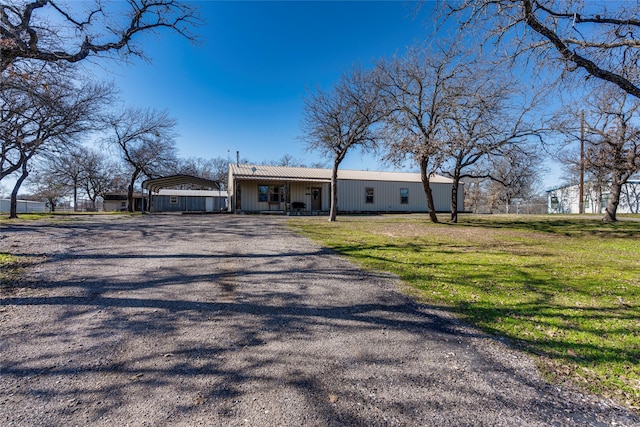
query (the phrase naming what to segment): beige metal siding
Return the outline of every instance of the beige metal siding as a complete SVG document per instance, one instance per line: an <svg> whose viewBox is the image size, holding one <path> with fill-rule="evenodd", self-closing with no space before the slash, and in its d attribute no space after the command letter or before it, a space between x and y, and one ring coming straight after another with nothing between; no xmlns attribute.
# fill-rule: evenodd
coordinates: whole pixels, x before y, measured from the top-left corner
<svg viewBox="0 0 640 427"><path fill-rule="evenodd" d="M291 202L300 202L305 203L305 210L310 210L311 207L310 204L309 187L311 186L307 183L303 183L297 182L295 183L291 183Z"/></svg>
<svg viewBox="0 0 640 427"><path fill-rule="evenodd" d="M258 199L258 183L249 181L245 181L238 183L241 191L241 209L244 211L255 211L260 210ZM268 203L264 203L268 207Z"/></svg>
<svg viewBox="0 0 640 427"><path fill-rule="evenodd" d="M408 182L391 182L348 180L338 180L338 210L345 212L424 212L428 211L426 196L423 190L422 183ZM436 212L450 211L451 184L431 183ZM374 203L366 203L366 188L374 188ZM401 204L400 188L407 188L409 192L407 204ZM463 192L461 184L458 199L459 210L463 210Z"/></svg>
<svg viewBox="0 0 640 427"><path fill-rule="evenodd" d="M322 203L321 210L325 211L329 210L330 190L330 186L327 184L317 182L305 183L296 182L291 184L291 202L301 202L305 203L305 211L311 211L312 200L311 197L311 188L317 187L321 188L321 195Z"/></svg>
<svg viewBox="0 0 640 427"><path fill-rule="evenodd" d="M339 170L338 210L345 212L383 212L387 211L398 212L428 211L420 179L420 174L414 173ZM271 209L285 210L285 204L275 205L264 202L258 202L257 185L281 185L287 183L291 185L290 202L304 202L307 210L311 210L311 187L322 187L322 211L328 211L330 207L330 169L317 169L282 167L255 165L231 165L229 171L229 184L230 209L236 209L234 197L235 187L239 186L242 193L240 211L259 211ZM452 180L435 174L430 181L434 192L434 199L437 211L447 211L450 207L450 187ZM400 198L400 188L409 188L409 203L402 204ZM365 195L365 188L374 188L374 203L366 203ZM461 184L459 206L462 211L464 195Z"/></svg>

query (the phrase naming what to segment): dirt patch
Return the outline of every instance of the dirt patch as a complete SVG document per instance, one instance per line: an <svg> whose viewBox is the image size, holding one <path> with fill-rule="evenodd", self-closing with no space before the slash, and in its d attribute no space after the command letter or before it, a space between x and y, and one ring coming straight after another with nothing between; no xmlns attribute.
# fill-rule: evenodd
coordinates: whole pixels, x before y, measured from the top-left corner
<svg viewBox="0 0 640 427"><path fill-rule="evenodd" d="M434 309L417 304L397 291L398 282L392 277L365 273L337 256L286 230L284 218L237 216L203 216L193 217L149 215L141 217L83 217L72 223L52 224L47 222L1 225L0 251L41 260L25 268L26 280L17 294L3 294L0 305L0 424L4 425L232 425L331 426L422 425L640 425L640 418L612 403L545 383L528 357Z"/></svg>

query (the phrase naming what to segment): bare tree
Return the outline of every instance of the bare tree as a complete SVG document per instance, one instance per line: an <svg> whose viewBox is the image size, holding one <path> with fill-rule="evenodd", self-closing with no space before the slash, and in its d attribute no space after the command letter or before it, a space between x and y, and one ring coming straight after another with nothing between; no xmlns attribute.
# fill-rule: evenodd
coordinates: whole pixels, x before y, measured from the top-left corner
<svg viewBox="0 0 640 427"><path fill-rule="evenodd" d="M491 172L488 198L492 206L498 204L505 205L505 213L510 213L510 207L515 199L527 199L533 197L537 192L536 183L539 182L540 162L540 158L535 150L525 147L521 144L507 146L505 150L497 155L488 157L488 161L491 165Z"/></svg>
<svg viewBox="0 0 640 427"><path fill-rule="evenodd" d="M182 159L179 161L177 173L195 176L218 182L223 188L228 178L228 160L222 157L218 157L210 159L199 158L195 158Z"/></svg>
<svg viewBox="0 0 640 427"><path fill-rule="evenodd" d="M589 119L585 120L588 143L586 169L598 171L608 170L608 177L610 184L609 196L603 221L612 222L617 220L616 215L622 189L631 177L640 171L640 128L637 124L638 115L640 111L640 102L623 92L604 87L598 92L595 102L587 101L590 110Z"/></svg>
<svg viewBox="0 0 640 427"><path fill-rule="evenodd" d="M583 98L577 106L565 106L562 111L556 114L556 128L565 136L567 147L560 151L558 157L566 166L568 184L575 184L579 180L581 165L584 170L585 183L584 189L587 194L595 192L596 198L595 202L599 213L603 199L603 194L609 187L609 195L603 221L616 221L616 214L622 190L629 179L640 171L640 129L637 124L640 111L640 102L633 96L622 91L612 85L602 85ZM584 137L584 156L574 147L574 143Z"/></svg>
<svg viewBox="0 0 640 427"><path fill-rule="evenodd" d="M0 4L0 71L4 71L15 62L24 59L51 62L78 62L88 57L102 54L143 55L142 51L133 41L141 33L152 33L163 28L171 30L189 39L194 40L191 29L201 23L197 12L190 3L173 0L127 0L125 6L120 2L85 2L81 5L51 0L8 0Z"/></svg>
<svg viewBox="0 0 640 427"><path fill-rule="evenodd" d="M449 98L453 106L445 122L444 131L446 139L443 149L445 157L442 167L443 174L450 176L453 180L451 195L451 221L455 223L458 219L458 187L463 178L490 178L493 170L473 167L477 165L491 167L489 163L481 161L491 154L495 156L507 150L508 146L518 144L526 148L526 140L532 137L540 137L544 129L542 125L536 125L533 120L532 113L536 105L536 99L526 96L517 81L510 79L508 71L490 64L475 61L468 64L465 72L460 74L455 80L455 89Z"/></svg>
<svg viewBox="0 0 640 427"><path fill-rule="evenodd" d="M399 163L409 157L419 165L423 187L426 196L431 222L438 222L429 178L442 166L445 141L444 127L454 105L452 98L455 86L454 81L464 70L456 60L456 55L445 51L435 50L410 50L405 57L379 62L376 71L386 114L384 119L387 150L386 159Z"/></svg>
<svg viewBox="0 0 640 427"><path fill-rule="evenodd" d="M601 162L597 160L598 152L591 147L586 147L583 159L579 148L570 147L561 149L556 156L557 160L564 166L564 174L562 178L566 186L577 185L582 181L580 179L581 169L583 169L583 191L586 203L588 199L592 204L592 213L601 213L601 206L603 198L603 193L609 185L609 165L605 165ZM590 158L593 156L597 158Z"/></svg>
<svg viewBox="0 0 640 427"><path fill-rule="evenodd" d="M375 147L378 136L373 126L382 119L384 113L380 107L378 87L374 82L372 73L364 71L360 67L355 67L349 71L344 73L329 93L319 89L305 97L304 104L302 127L303 134L301 139L305 142L308 150L318 151L324 156L331 156L333 160L331 184L331 201L329 221L335 221L337 214L337 178L339 166L350 149L358 147L364 150L369 150Z"/></svg>
<svg viewBox="0 0 640 427"><path fill-rule="evenodd" d="M113 114L107 118L107 124L112 134L104 139L110 145L115 147L120 157L129 170L128 199L128 209L130 213L134 211L133 196L135 184L140 177L154 178L162 175L168 171L175 171L177 163L174 129L176 125L176 120L170 117L166 111L160 112L154 110L127 108L119 114Z"/></svg>
<svg viewBox="0 0 640 427"><path fill-rule="evenodd" d="M622 190L621 197L622 195L620 204L623 205L623 204L628 208L630 212L636 214L640 213L640 184L636 183L630 185L625 185Z"/></svg>
<svg viewBox="0 0 640 427"><path fill-rule="evenodd" d="M99 197L104 197L105 193L112 191L123 191L126 187L126 181L119 165L102 151L94 149L86 149L86 155L83 159L79 159L82 167L82 172L81 179L79 183L85 195L91 200L94 211L96 208L96 203Z"/></svg>
<svg viewBox="0 0 640 427"><path fill-rule="evenodd" d="M65 186L72 195L73 199L74 211L77 211L78 203L78 190L85 173L85 168L83 164L89 153L85 147L81 146L75 146L66 151L50 157L45 167L48 173L52 176L49 178L56 181L60 184Z"/></svg>
<svg viewBox="0 0 640 427"><path fill-rule="evenodd" d="M273 161L269 161L264 164L274 166L293 167L306 167L304 161L297 159L289 154L284 154L280 159Z"/></svg>
<svg viewBox="0 0 640 427"><path fill-rule="evenodd" d="M50 212L55 212L56 207L62 199L68 196L69 192L69 188L64 182L60 182L51 168L51 162L45 161L45 163L36 168L34 173L30 175L27 181L33 195L35 197L46 200L49 208Z"/></svg>
<svg viewBox="0 0 640 427"><path fill-rule="evenodd" d="M88 131L95 129L95 119L102 107L110 101L112 90L111 86L90 83L78 84L69 73L37 72L43 68L38 68L29 73L14 73L6 75L0 83L0 140L2 144L0 155L0 181L12 173L20 173L12 192L11 217L17 217L16 204L17 194L21 185L30 173L30 161L39 154L54 152L74 144L76 139Z"/></svg>
<svg viewBox="0 0 640 427"><path fill-rule="evenodd" d="M628 94L640 98L639 74L636 67L640 59L640 41L637 36L640 28L640 5L636 2L590 2L582 0L462 0L457 2L440 2L439 7L446 20L456 19L462 29L470 31L476 40L484 41L484 45L496 44L511 59L522 57L535 61L536 70L563 70L570 73L575 71L612 83Z"/></svg>

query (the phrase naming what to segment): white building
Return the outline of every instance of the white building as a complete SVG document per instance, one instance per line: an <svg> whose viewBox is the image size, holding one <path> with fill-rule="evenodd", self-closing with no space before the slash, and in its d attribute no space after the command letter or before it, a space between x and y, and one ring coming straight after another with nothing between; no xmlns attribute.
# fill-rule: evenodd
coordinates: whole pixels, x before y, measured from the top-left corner
<svg viewBox="0 0 640 427"><path fill-rule="evenodd" d="M317 213L330 211L330 184L332 171L328 169L321 169L232 164L229 168L228 190L229 198L229 212L265 212L269 211ZM428 212L426 199L419 173L355 171L349 170L338 170L338 211L343 213L370 212ZM452 179L436 175L431 177L431 183L436 211L441 212L450 211ZM464 188L461 182L458 192L458 211L464 211Z"/></svg>
<svg viewBox="0 0 640 427"><path fill-rule="evenodd" d="M548 213L579 213L579 185L573 185L552 189L547 191ZM610 189L608 184L603 187L599 187L591 183L585 183L584 190L584 213L593 213L598 214L603 213L609 199ZM620 197L617 213L640 213L640 179L631 179L623 186Z"/></svg>
<svg viewBox="0 0 640 427"><path fill-rule="evenodd" d="M17 200L17 213L41 213L48 212L48 207L46 202L42 201ZM11 199L0 199L0 213L9 213L10 211Z"/></svg>

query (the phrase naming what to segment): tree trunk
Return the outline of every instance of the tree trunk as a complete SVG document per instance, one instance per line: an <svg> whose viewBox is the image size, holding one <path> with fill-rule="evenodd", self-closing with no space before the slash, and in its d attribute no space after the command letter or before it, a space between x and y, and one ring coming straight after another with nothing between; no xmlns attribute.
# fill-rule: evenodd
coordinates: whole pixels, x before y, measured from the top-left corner
<svg viewBox="0 0 640 427"><path fill-rule="evenodd" d="M22 173L16 182L16 183L11 194L10 207L10 214L9 218L13 219L18 218L17 211L17 195L20 188L22 184L29 174L27 166L27 161L22 162Z"/></svg>
<svg viewBox="0 0 640 427"><path fill-rule="evenodd" d="M134 188L135 182L140 172L139 170L135 170L132 174L129 186L128 185L127 200L127 204L128 204L127 208L128 212L134 212L133 190Z"/></svg>
<svg viewBox="0 0 640 427"><path fill-rule="evenodd" d="M605 209L605 215L602 221L607 222L616 222L617 220L616 216L621 194L622 186L624 183L620 177L613 176L612 183L610 189L610 194L607 205Z"/></svg>
<svg viewBox="0 0 640 427"><path fill-rule="evenodd" d="M77 188L78 186L77 179L74 178L73 181L73 196L74 208L74 212L77 212L78 210L78 201L77 197L78 193Z"/></svg>
<svg viewBox="0 0 640 427"><path fill-rule="evenodd" d="M336 221L338 197L337 196L337 182L338 168L341 161L339 158L335 158L332 170L331 185L331 199L330 210L329 221L332 222Z"/></svg>
<svg viewBox="0 0 640 427"><path fill-rule="evenodd" d="M453 179L451 194L451 223L458 223L458 190L459 178L455 177Z"/></svg>
<svg viewBox="0 0 640 427"><path fill-rule="evenodd" d="M439 223L435 210L435 204L434 204L432 191L430 187L430 179L429 175L427 171L428 163L428 159L421 159L420 162L421 178L427 201L429 212L430 220L434 223Z"/></svg>

